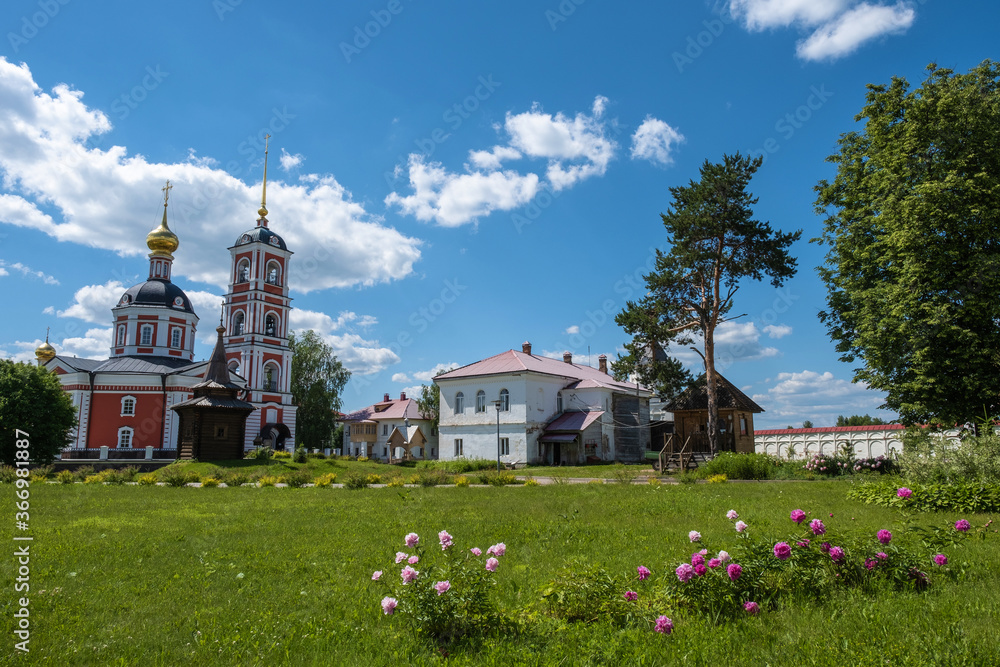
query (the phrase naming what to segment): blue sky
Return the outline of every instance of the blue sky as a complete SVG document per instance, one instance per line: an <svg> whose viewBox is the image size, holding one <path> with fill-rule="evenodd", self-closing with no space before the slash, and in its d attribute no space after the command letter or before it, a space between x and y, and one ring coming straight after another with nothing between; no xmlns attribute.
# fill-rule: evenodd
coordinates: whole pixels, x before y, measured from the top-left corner
<svg viewBox="0 0 1000 667"><path fill-rule="evenodd" d="M414 391L444 365L463 365L532 341L535 353L615 356L627 339L612 317L637 296L653 249L665 243L659 215L669 206L668 188L696 177L701 162L739 151L767 155L750 188L759 198L756 215L781 230L804 230L793 250L801 270L783 289L746 283L737 296L736 312L748 314L720 332L722 372L766 408L757 427L831 423L837 414L874 413L883 397L852 381L817 317L825 292L815 273L823 249L806 241L820 233L812 187L834 173L826 160L841 133L854 130L867 83L886 83L895 75L919 84L930 61L963 72L987 58L997 59L997 4L836 0L743 0L653 4L587 1L432 3L398 0L357 3L282 3L242 0L159 3L14 0L4 4L0 56L0 280L9 317L0 318L0 356L28 360L48 328L59 353L102 358L109 353L111 308L125 288L146 278L145 234L159 221L163 180L172 180L170 224L180 238L173 278L190 295L201 318L198 358L207 357L229 266L228 246L255 223L263 164L262 136L272 133L268 191L271 228L284 236L293 255L294 328L317 328L355 375L343 396L345 410L370 404L386 392Z"/></svg>

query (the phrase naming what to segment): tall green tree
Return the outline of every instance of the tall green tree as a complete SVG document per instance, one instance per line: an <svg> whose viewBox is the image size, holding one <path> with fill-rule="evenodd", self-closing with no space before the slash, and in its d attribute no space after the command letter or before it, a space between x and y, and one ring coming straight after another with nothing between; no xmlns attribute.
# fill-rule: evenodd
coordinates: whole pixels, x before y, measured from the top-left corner
<svg viewBox="0 0 1000 667"><path fill-rule="evenodd" d="M827 308L819 314L844 361L858 363L853 378L887 394L884 407L897 411L904 423L962 423L985 410L994 415L1000 408L1000 88L1000 65L988 60L963 75L931 64L921 87L912 90L905 78L893 78L889 85L868 85L865 105L855 119L863 128L841 135L838 152L827 159L838 166L835 180L818 182L816 212L826 216L822 237L815 240L830 247L819 273L827 288Z"/></svg>
<svg viewBox="0 0 1000 667"><path fill-rule="evenodd" d="M39 463L49 463L70 443L70 433L77 425L76 410L69 395L64 391L55 373L31 364L0 360L0 460L9 465L13 465L16 457L16 440L25 438L16 434L17 429L28 434L28 460Z"/></svg>
<svg viewBox="0 0 1000 667"><path fill-rule="evenodd" d="M666 252L657 250L655 270L644 277L648 292L639 302L629 301L615 320L629 334L647 344L690 346L698 335L703 348L698 351L704 360L709 412L707 431L712 454L718 450L718 409L714 335L717 326L744 315L730 315L736 294L744 280L760 281L766 278L776 287L795 274L797 261L789 254L789 248L802 232L783 233L773 230L769 223L755 220L752 207L758 201L747 189L751 179L764 160L737 155L726 155L721 163L704 162L700 170L700 180L669 189L673 202L667 213L661 215L670 249Z"/></svg>
<svg viewBox="0 0 1000 667"><path fill-rule="evenodd" d="M862 416L858 415L853 415L849 417L845 417L844 415L839 415L836 421L836 426L841 427L846 426L884 425L888 423L877 417L872 417L867 414Z"/></svg>
<svg viewBox="0 0 1000 667"><path fill-rule="evenodd" d="M329 443L336 427L336 421L342 405L341 396L351 374L334 355L331 347L313 329L289 334L289 342L293 355L290 383L293 401L298 405L296 423L298 444L310 448L320 448ZM339 443L332 444L335 448Z"/></svg>
<svg viewBox="0 0 1000 667"><path fill-rule="evenodd" d="M635 377L641 385L652 389L661 399L666 400L678 394L694 382L694 378L690 372L686 370L680 361L665 354L657 354L663 350L659 345L648 343L642 335L636 335L631 342L624 344L626 355L619 354L617 359L611 363L612 377L623 382ZM653 315L648 313L639 313L637 319L647 320L641 330L650 331L657 329L658 322L653 321Z"/></svg>
<svg viewBox="0 0 1000 667"><path fill-rule="evenodd" d="M430 418L432 423L432 429L436 430L439 426L440 414L440 390L437 384L432 382L430 386L426 385L422 385L420 394L416 400L421 414Z"/></svg>

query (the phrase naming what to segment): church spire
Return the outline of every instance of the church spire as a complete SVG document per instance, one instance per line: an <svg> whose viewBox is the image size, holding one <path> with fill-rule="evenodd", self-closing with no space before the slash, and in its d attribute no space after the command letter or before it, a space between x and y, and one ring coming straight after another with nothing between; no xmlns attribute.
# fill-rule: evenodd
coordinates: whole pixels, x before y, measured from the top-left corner
<svg viewBox="0 0 1000 667"><path fill-rule="evenodd" d="M160 225L149 233L146 240L147 246L150 250L150 279L157 278L170 280L170 269L173 259L172 253L178 249L179 239L169 228L167 222L167 211L169 196L169 190L173 188L168 179L162 190L164 194L163 213Z"/></svg>
<svg viewBox="0 0 1000 667"><path fill-rule="evenodd" d="M49 342L49 329L47 326L45 342L35 350L35 354L38 365L42 365L56 356L56 352Z"/></svg>
<svg viewBox="0 0 1000 667"><path fill-rule="evenodd" d="M259 226L267 227L268 221L266 217L268 213L266 206L266 187L267 171L268 145L269 139L271 135L267 134L265 136L265 152L264 169L262 189L262 196L261 207L258 211L260 217L257 221Z"/></svg>

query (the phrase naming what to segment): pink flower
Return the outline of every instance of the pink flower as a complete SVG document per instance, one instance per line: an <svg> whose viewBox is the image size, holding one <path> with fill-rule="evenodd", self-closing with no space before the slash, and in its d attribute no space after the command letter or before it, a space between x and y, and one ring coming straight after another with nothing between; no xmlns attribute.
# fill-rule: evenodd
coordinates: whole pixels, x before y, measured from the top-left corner
<svg viewBox="0 0 1000 667"><path fill-rule="evenodd" d="M636 592L632 591L626 591L624 595L625 599L628 601L636 601L638 596Z"/></svg>
<svg viewBox="0 0 1000 667"><path fill-rule="evenodd" d="M806 513L800 509L796 509L791 512L790 515L791 520L799 525L806 517Z"/></svg>
<svg viewBox="0 0 1000 667"><path fill-rule="evenodd" d="M831 548L831 547L830 543L826 542L822 542L824 543L821 543L820 549L822 553L829 553Z"/></svg>
<svg viewBox="0 0 1000 667"><path fill-rule="evenodd" d="M837 546L832 546L829 551L829 555L834 562L841 562L844 558L844 553L843 549Z"/></svg>
<svg viewBox="0 0 1000 667"><path fill-rule="evenodd" d="M796 546L803 548L808 548L811 542L808 538L803 540L799 541L796 542Z"/></svg>
<svg viewBox="0 0 1000 667"><path fill-rule="evenodd" d="M708 568L717 568L721 566L721 560L717 558L711 558L707 563Z"/></svg>
<svg viewBox="0 0 1000 667"><path fill-rule="evenodd" d="M700 564L704 564L705 560L703 555L697 552L692 554L691 561L692 566L696 566Z"/></svg>
<svg viewBox="0 0 1000 667"><path fill-rule="evenodd" d="M450 581L440 581L435 583L433 587L437 592L439 596L450 589Z"/></svg>
<svg viewBox="0 0 1000 667"><path fill-rule="evenodd" d="M814 519L810 522L809 526L814 535L822 535L826 533L826 528L821 519Z"/></svg>
<svg viewBox="0 0 1000 667"><path fill-rule="evenodd" d="M438 535L442 550L445 550L452 546L452 536L448 532L443 530Z"/></svg>
<svg viewBox="0 0 1000 667"><path fill-rule="evenodd" d="M964 519L960 519L955 524L955 530L961 532L966 532L971 528L970 522Z"/></svg>
<svg viewBox="0 0 1000 667"><path fill-rule="evenodd" d="M701 534L697 531L691 530L688 535L690 542L697 542L701 540Z"/></svg>
<svg viewBox="0 0 1000 667"><path fill-rule="evenodd" d="M409 557L407 554L403 552L397 552L395 558L395 563L398 564Z"/></svg>
<svg viewBox="0 0 1000 667"><path fill-rule="evenodd" d="M398 604L398 602L395 598L389 597L384 597L381 602L381 606L385 615L392 615L394 611Z"/></svg>
<svg viewBox="0 0 1000 667"><path fill-rule="evenodd" d="M733 511L732 509L727 512L726 516L729 520L734 521L738 519L739 517L738 513L734 510Z"/></svg>
<svg viewBox="0 0 1000 667"><path fill-rule="evenodd" d="M487 554L496 556L500 557L505 554L506 548L504 543L499 543L492 546L487 550Z"/></svg>
<svg viewBox="0 0 1000 667"><path fill-rule="evenodd" d="M882 560L884 560L888 559L888 555L884 552L878 552L877 554L876 552L876 557Z"/></svg>
<svg viewBox="0 0 1000 667"><path fill-rule="evenodd" d="M877 531L877 539L880 543L884 545L889 544L892 538L892 535L890 531L884 529Z"/></svg>
<svg viewBox="0 0 1000 667"><path fill-rule="evenodd" d="M785 542L780 542L774 545L773 552L778 559L783 561L788 559L791 555L791 547Z"/></svg>
<svg viewBox="0 0 1000 667"><path fill-rule="evenodd" d="M723 550L719 552L718 557L721 562L726 563L730 561L731 557L729 553Z"/></svg>
<svg viewBox="0 0 1000 667"><path fill-rule="evenodd" d="M382 575L384 571L375 571L372 575L371 580L374 581L378 581Z"/></svg>
<svg viewBox="0 0 1000 667"><path fill-rule="evenodd" d="M694 566L694 571L697 576L703 576L707 572L707 568L703 564L699 564Z"/></svg>
<svg viewBox="0 0 1000 667"><path fill-rule="evenodd" d="M418 545L419 541L419 537L416 533L410 532L405 537L405 543L407 547L412 548Z"/></svg>
<svg viewBox="0 0 1000 667"><path fill-rule="evenodd" d="M672 620L662 614L657 619L655 623L654 630L659 633L664 634L671 634L673 627Z"/></svg>
<svg viewBox="0 0 1000 667"><path fill-rule="evenodd" d="M486 561L485 568L491 572L495 572L498 566L499 562L496 558L492 557Z"/></svg>
<svg viewBox="0 0 1000 667"><path fill-rule="evenodd" d="M735 529L738 533L742 533L749 527L746 523L742 521L737 521L735 525Z"/></svg>
<svg viewBox="0 0 1000 667"><path fill-rule="evenodd" d="M910 489L905 487L902 487L897 490L897 496L906 499L912 496L912 492Z"/></svg>
<svg viewBox="0 0 1000 667"><path fill-rule="evenodd" d="M878 565L878 561L874 559L866 559L864 565L867 570L872 570Z"/></svg>
<svg viewBox="0 0 1000 667"><path fill-rule="evenodd" d="M934 563L939 566L943 566L947 564L948 558L943 554L936 554L933 558Z"/></svg>
<svg viewBox="0 0 1000 667"><path fill-rule="evenodd" d="M410 565L417 564L419 561L419 557L415 555L408 558L407 561Z"/></svg>
<svg viewBox="0 0 1000 667"><path fill-rule="evenodd" d="M470 551L473 555L478 557L482 554L482 550L477 547L474 547L470 549Z"/></svg>
<svg viewBox="0 0 1000 667"><path fill-rule="evenodd" d="M741 576L742 572L742 567L738 564L734 563L727 566L727 573L729 577L732 581L736 581Z"/></svg>
<svg viewBox="0 0 1000 667"><path fill-rule="evenodd" d="M681 582L687 582L691 580L695 573L694 569L689 563L684 563L677 567L675 571L676 575Z"/></svg>
<svg viewBox="0 0 1000 667"><path fill-rule="evenodd" d="M747 601L743 606L746 612L754 616L758 614L760 610L758 603L751 601Z"/></svg>
<svg viewBox="0 0 1000 667"><path fill-rule="evenodd" d="M401 576L404 584L408 584L416 579L419 573L419 572L408 565L403 568L401 572Z"/></svg>
<svg viewBox="0 0 1000 667"><path fill-rule="evenodd" d="M708 550L704 548L697 552L697 553L703 556L705 556L708 554Z"/></svg>
<svg viewBox="0 0 1000 667"><path fill-rule="evenodd" d="M643 566L638 566L637 569L640 581L647 579L650 576L651 572L649 569Z"/></svg>

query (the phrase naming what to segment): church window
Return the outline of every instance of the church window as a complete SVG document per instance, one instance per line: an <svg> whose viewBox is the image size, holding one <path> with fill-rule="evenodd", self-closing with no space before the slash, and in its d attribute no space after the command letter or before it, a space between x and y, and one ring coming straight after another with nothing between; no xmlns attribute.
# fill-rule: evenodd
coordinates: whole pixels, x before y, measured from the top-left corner
<svg viewBox="0 0 1000 667"><path fill-rule="evenodd" d="M121 416L134 416L135 412L136 399L131 396L126 396L121 399Z"/></svg>
<svg viewBox="0 0 1000 667"><path fill-rule="evenodd" d="M273 314L268 314L265 319L265 335L275 336L277 331L277 319Z"/></svg>
<svg viewBox="0 0 1000 667"><path fill-rule="evenodd" d="M265 368L265 379L263 389L271 391L277 391L278 386L279 371L274 365L267 365Z"/></svg>
<svg viewBox="0 0 1000 667"><path fill-rule="evenodd" d="M509 391L505 389L501 389L499 396L500 402L499 411L510 411Z"/></svg>
<svg viewBox="0 0 1000 667"><path fill-rule="evenodd" d="M475 409L477 413L481 413L486 411L486 395L484 390L478 390L476 397L476 407Z"/></svg>
<svg viewBox="0 0 1000 667"><path fill-rule="evenodd" d="M462 414L464 411L464 395L462 392L458 392L455 397L455 401L454 414Z"/></svg>
<svg viewBox="0 0 1000 667"><path fill-rule="evenodd" d="M153 325L142 325L141 329L140 338L140 345L147 346L152 345L153 331Z"/></svg>
<svg viewBox="0 0 1000 667"><path fill-rule="evenodd" d="M242 260L238 263L237 270L237 283L243 283L249 281L250 268L248 260Z"/></svg>
<svg viewBox="0 0 1000 667"><path fill-rule="evenodd" d="M132 448L133 433L133 429L128 427L123 427L118 430L118 448Z"/></svg>
<svg viewBox="0 0 1000 667"><path fill-rule="evenodd" d="M174 327L171 331L171 347L176 348L181 348L181 336L182 332L180 328Z"/></svg>
<svg viewBox="0 0 1000 667"><path fill-rule="evenodd" d="M266 283L273 285L279 285L279 263L271 261L267 266Z"/></svg>
<svg viewBox="0 0 1000 667"><path fill-rule="evenodd" d="M126 325L119 325L117 331L116 345L121 346L125 345L126 335Z"/></svg>
<svg viewBox="0 0 1000 667"><path fill-rule="evenodd" d="M240 336L244 334L244 315L242 311L238 311L234 316L233 321L233 335Z"/></svg>

